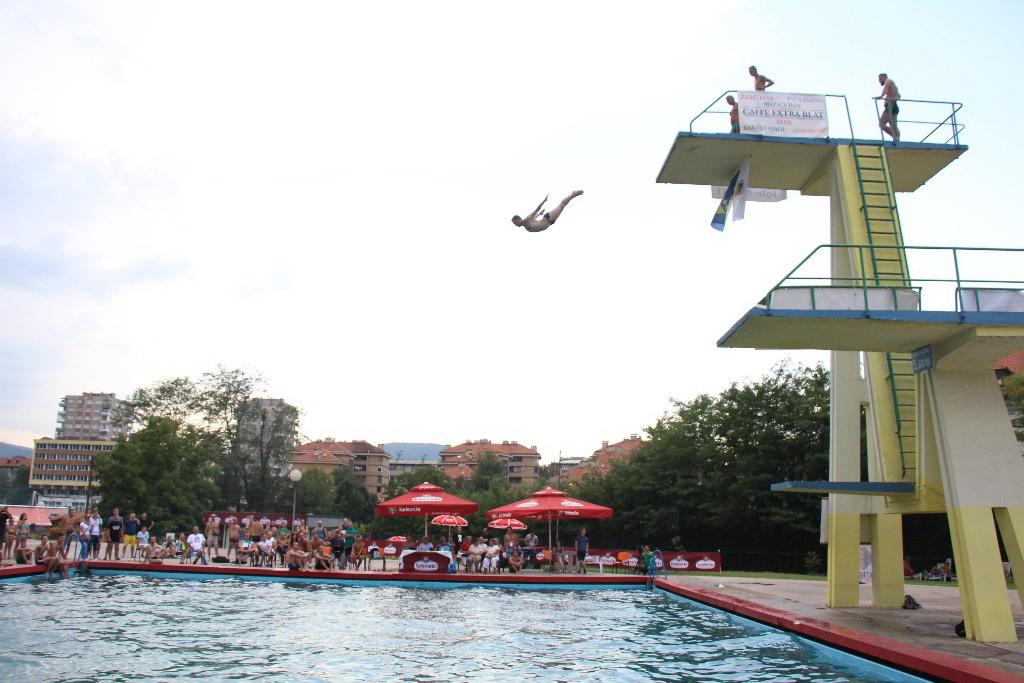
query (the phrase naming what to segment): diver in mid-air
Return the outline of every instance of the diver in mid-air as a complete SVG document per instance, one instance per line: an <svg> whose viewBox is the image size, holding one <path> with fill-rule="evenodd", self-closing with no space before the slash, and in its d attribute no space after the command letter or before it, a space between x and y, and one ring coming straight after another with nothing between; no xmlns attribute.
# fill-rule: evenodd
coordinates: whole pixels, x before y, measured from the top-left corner
<svg viewBox="0 0 1024 683"><path fill-rule="evenodd" d="M554 209L549 212L540 213L542 208L548 197L546 196L533 212L523 218L518 215L513 216L512 221L516 226L523 227L529 232L539 232L545 230L549 227L554 224L564 209L571 200L576 197L583 194L583 190L578 190L573 192L568 196Z"/></svg>

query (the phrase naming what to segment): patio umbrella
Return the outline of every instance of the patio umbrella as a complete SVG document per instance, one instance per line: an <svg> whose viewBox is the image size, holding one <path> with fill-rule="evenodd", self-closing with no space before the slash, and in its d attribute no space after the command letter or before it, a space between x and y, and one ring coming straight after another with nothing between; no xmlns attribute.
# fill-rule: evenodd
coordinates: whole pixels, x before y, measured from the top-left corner
<svg viewBox="0 0 1024 683"><path fill-rule="evenodd" d="M491 521L486 525L490 528L501 529L510 529L516 531L522 531L527 529L527 525L518 519L512 518L500 518Z"/></svg>
<svg viewBox="0 0 1024 683"><path fill-rule="evenodd" d="M512 518L533 519L547 519L549 527L549 549L553 547L551 541L551 523L553 519L571 518L602 519L613 517L613 509L570 497L564 492L546 486L544 490L535 492L528 498L489 510L485 515L491 520Z"/></svg>
<svg viewBox="0 0 1024 683"><path fill-rule="evenodd" d="M465 527L469 525L468 521L464 518L460 516L451 514L445 514L434 517L431 521L431 524L448 527L449 543L451 536L451 527Z"/></svg>
<svg viewBox="0 0 1024 683"><path fill-rule="evenodd" d="M424 535L427 535L427 519L430 515L447 514L466 514L475 512L479 509L477 503L444 492L441 487L425 482L414 487L407 493L376 505L375 514L385 516L415 516L424 515Z"/></svg>

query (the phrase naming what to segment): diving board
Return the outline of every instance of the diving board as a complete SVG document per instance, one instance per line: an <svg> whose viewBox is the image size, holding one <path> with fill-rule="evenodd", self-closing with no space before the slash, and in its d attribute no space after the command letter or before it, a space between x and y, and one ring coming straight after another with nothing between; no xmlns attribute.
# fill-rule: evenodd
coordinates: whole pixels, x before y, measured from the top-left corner
<svg viewBox="0 0 1024 683"><path fill-rule="evenodd" d="M745 158L750 157L750 187L799 191L804 195L829 196L832 189L830 177L831 165L836 147L854 144L866 147L882 145L878 140L839 138L794 138L741 134L716 134L679 132L657 177L657 183L726 186ZM914 192L969 149L964 145L901 142L897 146L887 142L885 146L894 190L898 192Z"/></svg>
<svg viewBox="0 0 1024 683"><path fill-rule="evenodd" d="M852 482L830 481L786 481L770 485L770 491L777 492L814 493L819 494L840 493L854 495L888 496L893 495L907 495L915 493L915 484L908 482Z"/></svg>

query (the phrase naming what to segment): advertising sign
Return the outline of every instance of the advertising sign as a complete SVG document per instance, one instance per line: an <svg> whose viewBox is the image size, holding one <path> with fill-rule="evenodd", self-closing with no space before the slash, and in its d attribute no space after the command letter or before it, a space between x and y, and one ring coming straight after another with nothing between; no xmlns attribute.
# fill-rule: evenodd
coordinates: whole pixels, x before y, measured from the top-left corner
<svg viewBox="0 0 1024 683"><path fill-rule="evenodd" d="M826 97L822 95L772 92L765 91L741 91L736 94L739 111L740 133L782 137L825 138L829 136L826 103Z"/></svg>
<svg viewBox="0 0 1024 683"><path fill-rule="evenodd" d="M759 188L746 188L746 197L747 201L760 202L778 202L787 199L787 190L782 190ZM712 199L721 199L724 195L726 189L725 186L711 186Z"/></svg>
<svg viewBox="0 0 1024 683"><path fill-rule="evenodd" d="M399 572L443 574L447 573L450 562L450 558L446 555L438 552L416 551L404 554L399 561Z"/></svg>

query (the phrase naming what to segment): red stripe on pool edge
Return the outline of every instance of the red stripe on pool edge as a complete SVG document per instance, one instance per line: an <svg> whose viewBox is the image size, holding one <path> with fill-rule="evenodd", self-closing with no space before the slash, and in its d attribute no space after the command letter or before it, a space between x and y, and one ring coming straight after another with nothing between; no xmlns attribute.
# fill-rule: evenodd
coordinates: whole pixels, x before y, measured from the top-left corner
<svg viewBox="0 0 1024 683"><path fill-rule="evenodd" d="M788 631L794 632L863 656L911 671L949 681L969 683L1024 683L1024 678L1007 671L971 662L948 654L930 651L904 642L805 617L706 589L681 586L656 578L655 585L663 590Z"/></svg>

